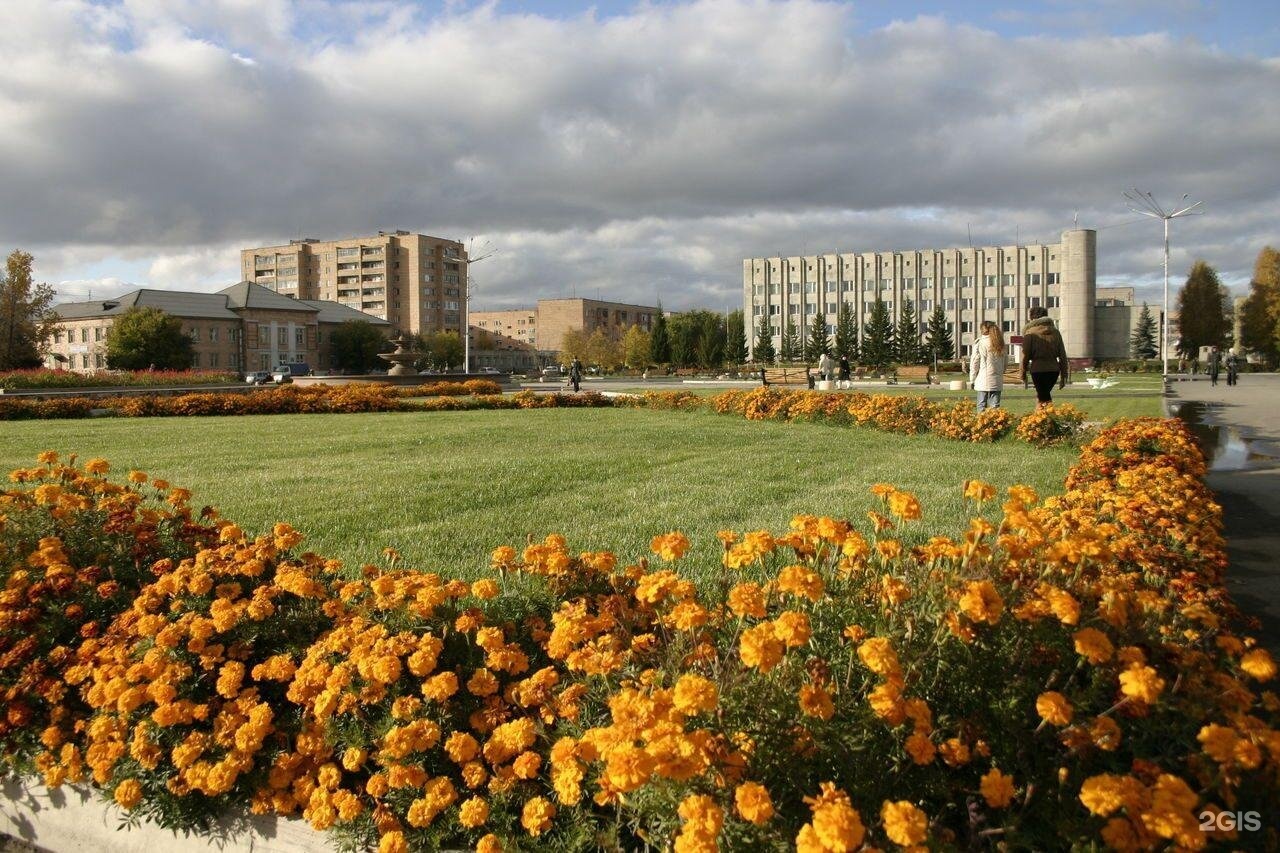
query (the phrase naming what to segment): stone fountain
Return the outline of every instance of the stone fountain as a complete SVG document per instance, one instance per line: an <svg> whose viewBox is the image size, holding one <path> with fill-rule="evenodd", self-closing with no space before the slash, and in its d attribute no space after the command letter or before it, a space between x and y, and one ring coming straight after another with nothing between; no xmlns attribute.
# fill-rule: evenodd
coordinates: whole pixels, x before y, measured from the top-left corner
<svg viewBox="0 0 1280 853"><path fill-rule="evenodd" d="M379 358L386 360L392 365L388 371L388 376L404 376L417 375L412 366L419 356L410 347L412 342L401 335L389 341L397 347L392 353L378 353Z"/></svg>

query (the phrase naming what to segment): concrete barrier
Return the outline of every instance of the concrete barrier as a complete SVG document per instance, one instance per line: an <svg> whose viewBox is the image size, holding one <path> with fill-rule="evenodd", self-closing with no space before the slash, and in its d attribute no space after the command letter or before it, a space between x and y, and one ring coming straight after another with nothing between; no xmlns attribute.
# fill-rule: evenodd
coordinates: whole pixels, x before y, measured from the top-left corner
<svg viewBox="0 0 1280 853"><path fill-rule="evenodd" d="M0 778L0 832L54 853L93 851L100 853L159 853L179 850L183 853L330 853L335 849L326 836L299 819L249 815L224 819L207 835L181 835L145 822L131 821L127 814L96 791L83 787L66 785L53 791L38 783L9 776Z"/></svg>

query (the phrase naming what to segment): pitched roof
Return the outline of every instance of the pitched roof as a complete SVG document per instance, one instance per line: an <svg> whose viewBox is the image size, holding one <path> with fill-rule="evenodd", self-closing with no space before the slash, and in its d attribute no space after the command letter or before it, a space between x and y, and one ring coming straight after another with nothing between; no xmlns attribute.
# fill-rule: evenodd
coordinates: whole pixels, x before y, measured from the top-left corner
<svg viewBox="0 0 1280 853"><path fill-rule="evenodd" d="M362 320L376 326L392 326L390 322L375 315L369 314L337 302L326 300L298 300L303 303L318 309L319 313L317 318L320 323L339 323L354 320Z"/></svg>
<svg viewBox="0 0 1280 853"><path fill-rule="evenodd" d="M269 289L248 281L242 281L216 292L227 297L229 307L239 309L244 308L278 310L306 311L310 312L318 310L313 306L307 305L303 301L281 295Z"/></svg>
<svg viewBox="0 0 1280 853"><path fill-rule="evenodd" d="M220 294L212 294L165 290L140 289L115 298L83 302L64 303L54 306L53 310L61 318L66 320L116 316L133 307L153 307L177 317L191 318L238 319L237 315L229 309L227 296Z"/></svg>

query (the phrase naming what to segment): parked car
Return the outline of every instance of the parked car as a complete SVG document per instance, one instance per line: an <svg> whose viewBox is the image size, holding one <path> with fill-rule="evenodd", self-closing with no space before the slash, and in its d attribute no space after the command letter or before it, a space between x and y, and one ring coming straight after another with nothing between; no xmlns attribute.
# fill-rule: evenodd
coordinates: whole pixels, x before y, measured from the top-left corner
<svg viewBox="0 0 1280 853"><path fill-rule="evenodd" d="M492 367L481 367L478 372L483 374L496 375L501 375L502 371L496 368Z"/></svg>
<svg viewBox="0 0 1280 853"><path fill-rule="evenodd" d="M541 381L560 381L564 375L561 367L557 365L553 365L542 368L541 375Z"/></svg>
<svg viewBox="0 0 1280 853"><path fill-rule="evenodd" d="M271 372L267 371L254 371L246 374L244 380L247 384L256 385L264 385L273 382Z"/></svg>
<svg viewBox="0 0 1280 853"><path fill-rule="evenodd" d="M304 363L281 364L271 372L271 379L277 383L283 383L291 381L295 377L309 375L311 371L308 364Z"/></svg>

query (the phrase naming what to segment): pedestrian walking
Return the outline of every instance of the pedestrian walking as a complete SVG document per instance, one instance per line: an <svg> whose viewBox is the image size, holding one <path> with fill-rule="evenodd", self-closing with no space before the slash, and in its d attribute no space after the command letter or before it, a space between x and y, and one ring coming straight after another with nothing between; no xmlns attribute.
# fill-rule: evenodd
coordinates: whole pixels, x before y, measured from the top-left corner
<svg viewBox="0 0 1280 853"><path fill-rule="evenodd" d="M1069 362L1061 334L1043 306L1033 306L1029 312L1030 322L1023 328L1023 358L1022 379L1025 386L1029 374L1036 389L1038 409L1052 403L1052 391L1055 380L1061 390L1065 388L1069 375Z"/></svg>
<svg viewBox="0 0 1280 853"><path fill-rule="evenodd" d="M1226 359L1227 383L1228 387L1237 385L1240 360L1234 348L1229 353Z"/></svg>
<svg viewBox="0 0 1280 853"><path fill-rule="evenodd" d="M1207 360L1207 370L1211 383L1211 387L1216 387L1219 378L1221 362L1221 356L1217 347L1215 346L1210 349Z"/></svg>
<svg viewBox="0 0 1280 853"><path fill-rule="evenodd" d="M851 378L851 369L849 359L847 355L842 354L839 360L838 379L842 387L847 388Z"/></svg>
<svg viewBox="0 0 1280 853"><path fill-rule="evenodd" d="M574 392L578 393L580 389L582 376L582 365L578 358L575 357L570 365L569 378Z"/></svg>
<svg viewBox="0 0 1280 853"><path fill-rule="evenodd" d="M976 408L979 413L990 408L998 408L1000 405L1007 359L1007 348L1000 328L994 322L984 321L981 325L981 334L975 344L970 363L969 375L971 386L977 393Z"/></svg>
<svg viewBox="0 0 1280 853"><path fill-rule="evenodd" d="M830 381L833 377L833 361L828 353L822 353L819 359L818 366L819 376L822 381Z"/></svg>

